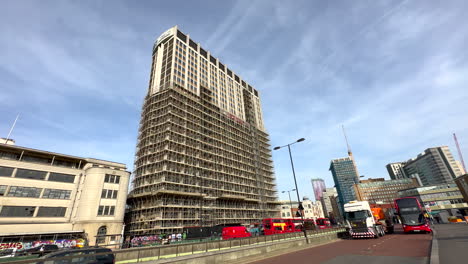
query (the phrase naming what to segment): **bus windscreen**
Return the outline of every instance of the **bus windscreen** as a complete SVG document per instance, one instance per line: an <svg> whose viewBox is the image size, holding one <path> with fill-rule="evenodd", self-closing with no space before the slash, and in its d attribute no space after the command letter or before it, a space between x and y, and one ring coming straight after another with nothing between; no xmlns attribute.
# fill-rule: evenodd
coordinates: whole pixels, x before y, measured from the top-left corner
<svg viewBox="0 0 468 264"><path fill-rule="evenodd" d="M403 224L410 225L420 225L425 223L425 220L423 216L423 211L418 202L416 198L405 198L401 199L395 200L398 207L398 211Z"/></svg>
<svg viewBox="0 0 468 264"><path fill-rule="evenodd" d="M396 200L400 214L411 213L419 212L420 211L420 207L416 199L412 198L408 198L406 199L402 199Z"/></svg>

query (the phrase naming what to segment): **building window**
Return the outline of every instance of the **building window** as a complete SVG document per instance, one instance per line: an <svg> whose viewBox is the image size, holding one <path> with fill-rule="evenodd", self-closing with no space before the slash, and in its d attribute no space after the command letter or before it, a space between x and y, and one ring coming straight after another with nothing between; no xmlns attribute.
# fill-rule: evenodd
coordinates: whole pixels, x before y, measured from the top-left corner
<svg viewBox="0 0 468 264"><path fill-rule="evenodd" d="M69 190L51 189L45 189L44 194L43 192L42 198L55 199L70 199L70 197L71 191Z"/></svg>
<svg viewBox="0 0 468 264"><path fill-rule="evenodd" d="M47 172L43 171L39 171L22 169L18 169L15 177L18 178L32 179L39 180L44 180L46 176Z"/></svg>
<svg viewBox="0 0 468 264"><path fill-rule="evenodd" d="M39 197L42 190L42 188L27 187L17 186L11 186L7 196L16 197L30 197L37 198Z"/></svg>
<svg viewBox="0 0 468 264"><path fill-rule="evenodd" d="M4 196L5 195L7 186L5 185L0 185L0 196Z"/></svg>
<svg viewBox="0 0 468 264"><path fill-rule="evenodd" d="M117 192L119 191L115 190L111 190L103 189L102 192L101 198L108 199L116 199L117 197Z"/></svg>
<svg viewBox="0 0 468 264"><path fill-rule="evenodd" d="M98 215L105 216L113 216L115 211L115 206L99 206L98 211Z"/></svg>
<svg viewBox="0 0 468 264"><path fill-rule="evenodd" d="M120 180L120 176L107 174L105 176L105 182L108 183L114 183L119 184Z"/></svg>
<svg viewBox="0 0 468 264"><path fill-rule="evenodd" d="M58 173L53 173L51 172L49 176L49 181L64 182L69 183L73 183L75 179L75 175L64 174Z"/></svg>
<svg viewBox="0 0 468 264"><path fill-rule="evenodd" d="M1 211L0 213L0 217L33 217L34 213L36 207L30 206L3 206Z"/></svg>
<svg viewBox="0 0 468 264"><path fill-rule="evenodd" d="M37 217L65 217L66 207L39 207L38 214L37 212Z"/></svg>
<svg viewBox="0 0 468 264"><path fill-rule="evenodd" d="M98 230L96 238L96 244L101 244L105 243L105 239L107 234L107 230L106 226L101 226Z"/></svg>
<svg viewBox="0 0 468 264"><path fill-rule="evenodd" d="M3 177L11 177L12 173L14 169L15 168L5 167L0 167L0 176Z"/></svg>

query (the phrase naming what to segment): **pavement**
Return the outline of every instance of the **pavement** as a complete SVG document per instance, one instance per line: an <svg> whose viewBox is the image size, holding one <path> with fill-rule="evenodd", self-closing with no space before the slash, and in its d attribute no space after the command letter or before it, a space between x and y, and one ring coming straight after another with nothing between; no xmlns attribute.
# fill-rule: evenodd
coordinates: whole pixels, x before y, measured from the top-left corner
<svg viewBox="0 0 468 264"><path fill-rule="evenodd" d="M263 264L275 264L290 263L299 264L303 263L312 264L316 263L329 264L359 264L363 263L370 264L392 264L396 263L417 264L424 264L428 263L430 259L432 234L404 234L400 225L395 226L395 234L390 234L378 239L348 239L325 245L301 250L286 254L248 263ZM439 262L444 264L447 262Z"/></svg>
<svg viewBox="0 0 468 264"><path fill-rule="evenodd" d="M432 252L431 257L430 264L439 264L464 263L468 262L468 224L464 223L452 223L448 224L437 224L432 226L434 232L434 236L432 246Z"/></svg>

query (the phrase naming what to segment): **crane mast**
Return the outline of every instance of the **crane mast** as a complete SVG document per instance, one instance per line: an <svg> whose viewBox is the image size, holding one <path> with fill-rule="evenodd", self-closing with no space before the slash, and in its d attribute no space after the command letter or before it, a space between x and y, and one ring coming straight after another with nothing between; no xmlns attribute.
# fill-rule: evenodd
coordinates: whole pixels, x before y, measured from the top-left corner
<svg viewBox="0 0 468 264"><path fill-rule="evenodd" d="M462 152L461 152L459 144L455 133L453 133L454 140L456 145L459 157L463 167L464 171L467 172L466 169L466 167L463 159Z"/></svg>

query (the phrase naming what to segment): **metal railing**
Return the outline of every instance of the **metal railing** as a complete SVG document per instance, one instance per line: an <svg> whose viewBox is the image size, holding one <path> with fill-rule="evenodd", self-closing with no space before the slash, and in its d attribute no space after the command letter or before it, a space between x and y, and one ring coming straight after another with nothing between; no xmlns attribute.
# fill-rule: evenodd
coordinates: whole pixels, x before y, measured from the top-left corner
<svg viewBox="0 0 468 264"><path fill-rule="evenodd" d="M74 263L88 262L106 258L110 258L115 259L115 263L119 264L134 263L157 260L216 251L228 250L229 249L245 247L289 240L305 239L303 232L297 232L293 233L287 233L264 236L256 236L252 237L227 240L216 240L199 243L183 243L172 245L166 245L142 247L117 250L111 252L71 256L47 259L37 259L19 260L5 263L14 264L45 263L49 264L54 263L67 263L65 262L55 262L55 260L68 260ZM332 228L313 231L306 231L311 242L318 237L337 234L346 230L343 228ZM94 249L91 246L90 250Z"/></svg>

